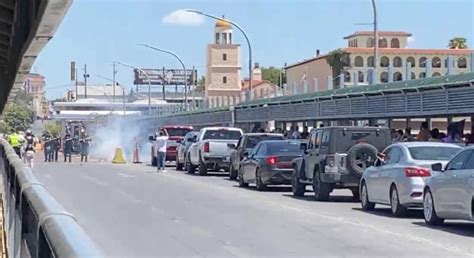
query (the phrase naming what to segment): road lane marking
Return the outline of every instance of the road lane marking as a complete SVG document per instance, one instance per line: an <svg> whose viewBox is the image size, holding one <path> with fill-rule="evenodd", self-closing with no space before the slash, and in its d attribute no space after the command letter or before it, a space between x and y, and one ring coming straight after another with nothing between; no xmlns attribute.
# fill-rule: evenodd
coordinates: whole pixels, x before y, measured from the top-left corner
<svg viewBox="0 0 474 258"><path fill-rule="evenodd" d="M124 178L136 178L136 176L134 175L129 175L122 173L118 173L116 174Z"/></svg>
<svg viewBox="0 0 474 258"><path fill-rule="evenodd" d="M86 175L83 174L82 177L95 184L101 186L109 186L109 184L101 181L94 177L93 177Z"/></svg>

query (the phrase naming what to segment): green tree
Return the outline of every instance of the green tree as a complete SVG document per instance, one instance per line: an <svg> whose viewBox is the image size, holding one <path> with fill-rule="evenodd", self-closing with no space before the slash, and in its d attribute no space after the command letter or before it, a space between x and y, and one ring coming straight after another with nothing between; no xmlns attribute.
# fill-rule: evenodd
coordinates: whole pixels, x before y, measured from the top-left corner
<svg viewBox="0 0 474 258"><path fill-rule="evenodd" d="M13 103L6 106L3 112L2 117L3 122L11 129L16 129L25 130L29 128L33 122L33 113L29 107L19 104Z"/></svg>
<svg viewBox="0 0 474 258"><path fill-rule="evenodd" d="M332 72L333 82L334 88L337 88L339 84L337 83L339 79L338 78L343 71L345 67L349 66L350 62L349 53L346 52L340 49L338 49L329 53L327 57L326 58L327 63L331 66Z"/></svg>
<svg viewBox="0 0 474 258"><path fill-rule="evenodd" d="M0 133L7 134L9 134L10 133L12 128L10 128L10 127L6 122L2 120L1 122L0 120Z"/></svg>
<svg viewBox="0 0 474 258"><path fill-rule="evenodd" d="M455 37L449 40L448 48L453 49L467 49L467 39L463 37Z"/></svg>
<svg viewBox="0 0 474 258"><path fill-rule="evenodd" d="M204 92L205 90L205 78L204 76L200 76L202 77L197 81L196 90L198 92Z"/></svg>
<svg viewBox="0 0 474 258"><path fill-rule="evenodd" d="M262 66L261 70L262 74L262 79L265 80L269 81L274 84L276 85L280 85L280 76L280 74L282 78L282 82L281 84L286 83L286 76L282 71L281 69L270 66L272 67L264 68Z"/></svg>

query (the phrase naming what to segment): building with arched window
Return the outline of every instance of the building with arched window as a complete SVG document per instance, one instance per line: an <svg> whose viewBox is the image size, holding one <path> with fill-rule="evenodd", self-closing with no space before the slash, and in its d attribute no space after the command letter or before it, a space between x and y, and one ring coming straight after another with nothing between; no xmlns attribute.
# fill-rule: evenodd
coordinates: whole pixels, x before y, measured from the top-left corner
<svg viewBox="0 0 474 258"><path fill-rule="evenodd" d="M426 77L426 66L428 63L431 75L439 74L443 75L447 74L448 69L446 60L451 57L453 61L452 72L456 74L474 71L471 67L471 54L474 55L472 50L468 49L421 49L409 48L409 39L412 35L411 33L398 31L379 31L378 47L378 81L387 82L391 80L407 79L416 79ZM374 63L373 52L374 38L373 31L358 31L343 38L347 41L347 47L340 49L348 54L348 59L354 61L343 68L344 87L349 87L356 84L361 85L368 84L368 74ZM286 66L287 81L290 86L293 81L299 87L301 79L304 73L311 74L311 78L317 78L318 83L317 87L319 91L328 89L327 77L332 75L331 68L326 59L327 55L322 54L297 63ZM337 79L332 82L332 88L338 88L340 83ZM411 63L410 74L406 76L406 64ZM303 92L299 88L297 92ZM308 85L310 90L312 85ZM391 75L387 74L391 71Z"/></svg>

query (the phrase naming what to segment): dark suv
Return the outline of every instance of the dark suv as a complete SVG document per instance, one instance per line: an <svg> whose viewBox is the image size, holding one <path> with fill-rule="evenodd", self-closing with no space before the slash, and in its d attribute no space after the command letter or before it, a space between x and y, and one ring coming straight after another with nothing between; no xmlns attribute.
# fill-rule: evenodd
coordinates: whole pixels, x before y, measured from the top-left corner
<svg viewBox="0 0 474 258"><path fill-rule="evenodd" d="M360 179L366 168L370 166L376 161L378 152L381 151L391 143L391 136L389 128L372 127L337 126L315 129L310 132L310 139L304 157L295 159L292 161L294 171L292 181L292 191L295 196L303 196L304 194L306 185L312 185L316 199L322 201L328 200L329 196L333 189L350 189L357 199L359 195L358 188Z"/></svg>

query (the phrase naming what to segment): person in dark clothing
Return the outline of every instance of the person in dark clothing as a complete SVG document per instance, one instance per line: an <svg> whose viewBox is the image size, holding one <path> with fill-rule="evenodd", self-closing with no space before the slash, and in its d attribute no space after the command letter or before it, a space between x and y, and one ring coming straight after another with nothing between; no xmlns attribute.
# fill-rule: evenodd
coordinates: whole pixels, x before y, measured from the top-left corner
<svg viewBox="0 0 474 258"><path fill-rule="evenodd" d="M54 141L53 148L53 158L54 162L57 162L58 160L58 155L61 148L61 140L58 136Z"/></svg>
<svg viewBox="0 0 474 258"><path fill-rule="evenodd" d="M308 139L309 133L308 131L308 127L306 126L303 127L303 132L301 134L301 138L304 139Z"/></svg>
<svg viewBox="0 0 474 258"><path fill-rule="evenodd" d="M52 144L51 137L48 132L43 134L44 150L44 162L50 162L50 154L52 150Z"/></svg>
<svg viewBox="0 0 474 258"><path fill-rule="evenodd" d="M63 147L64 162L68 161L67 160L68 157L69 159L69 163L71 163L72 154L73 146L73 139L70 134L66 134L66 135L64 139L64 149Z"/></svg>
<svg viewBox="0 0 474 258"><path fill-rule="evenodd" d="M80 140L81 144L81 162L86 161L84 162L88 162L88 158L90 150L90 138L85 138Z"/></svg>

